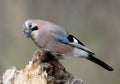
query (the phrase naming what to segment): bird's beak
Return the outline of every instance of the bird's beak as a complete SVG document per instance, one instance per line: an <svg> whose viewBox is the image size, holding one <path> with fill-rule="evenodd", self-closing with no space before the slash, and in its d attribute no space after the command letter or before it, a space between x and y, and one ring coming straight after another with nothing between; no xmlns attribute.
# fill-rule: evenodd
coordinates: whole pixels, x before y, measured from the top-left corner
<svg viewBox="0 0 120 84"><path fill-rule="evenodd" d="M22 29L27 38L30 38L31 37L31 33L32 31L27 27L26 26L24 23Z"/></svg>

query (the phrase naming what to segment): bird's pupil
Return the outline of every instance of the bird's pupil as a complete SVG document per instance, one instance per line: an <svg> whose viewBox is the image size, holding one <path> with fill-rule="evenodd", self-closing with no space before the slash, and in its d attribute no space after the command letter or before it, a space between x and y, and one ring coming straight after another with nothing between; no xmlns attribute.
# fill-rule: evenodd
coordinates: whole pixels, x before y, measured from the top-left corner
<svg viewBox="0 0 120 84"><path fill-rule="evenodd" d="M29 27L31 28L32 26L30 23Z"/></svg>
<svg viewBox="0 0 120 84"><path fill-rule="evenodd" d="M33 31L38 30L38 27L36 26L31 29Z"/></svg>

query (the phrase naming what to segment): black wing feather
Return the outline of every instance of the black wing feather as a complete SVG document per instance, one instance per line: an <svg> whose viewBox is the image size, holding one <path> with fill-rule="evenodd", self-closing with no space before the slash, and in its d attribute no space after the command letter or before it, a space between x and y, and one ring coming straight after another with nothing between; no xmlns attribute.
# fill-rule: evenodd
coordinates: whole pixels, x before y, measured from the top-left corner
<svg viewBox="0 0 120 84"><path fill-rule="evenodd" d="M77 38L72 35L70 35L67 37L70 42L73 42L75 40L72 38L75 38L78 42L80 44L84 46L86 46L81 42L77 39Z"/></svg>

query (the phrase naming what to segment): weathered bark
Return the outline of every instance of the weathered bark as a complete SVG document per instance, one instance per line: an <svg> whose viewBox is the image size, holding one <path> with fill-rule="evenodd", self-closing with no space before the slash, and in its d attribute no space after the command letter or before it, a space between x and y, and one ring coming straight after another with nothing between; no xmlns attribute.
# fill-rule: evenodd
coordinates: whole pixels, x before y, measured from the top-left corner
<svg viewBox="0 0 120 84"><path fill-rule="evenodd" d="M11 68L6 70L0 78L0 84L82 84L82 80L78 78L77 78L73 75L66 71L62 64L61 64L51 52L44 50L39 50L35 52L32 59L29 63L24 69L20 71L18 70L14 67Z"/></svg>

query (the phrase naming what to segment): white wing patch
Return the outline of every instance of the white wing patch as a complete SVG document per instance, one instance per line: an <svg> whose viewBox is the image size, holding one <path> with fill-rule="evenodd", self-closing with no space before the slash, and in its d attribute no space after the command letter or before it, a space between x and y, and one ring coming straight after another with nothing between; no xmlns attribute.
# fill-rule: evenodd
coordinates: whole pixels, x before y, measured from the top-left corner
<svg viewBox="0 0 120 84"><path fill-rule="evenodd" d="M94 53L93 54L91 50L84 46L78 43L78 40L75 38L73 38L73 42L69 42L69 44L76 47L77 48L81 49L82 51L86 51L91 52L93 55Z"/></svg>
<svg viewBox="0 0 120 84"><path fill-rule="evenodd" d="M69 42L69 44L77 46L79 44L77 39L73 38L73 42Z"/></svg>
<svg viewBox="0 0 120 84"><path fill-rule="evenodd" d="M74 38L73 39L75 43L78 43L78 40Z"/></svg>

